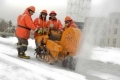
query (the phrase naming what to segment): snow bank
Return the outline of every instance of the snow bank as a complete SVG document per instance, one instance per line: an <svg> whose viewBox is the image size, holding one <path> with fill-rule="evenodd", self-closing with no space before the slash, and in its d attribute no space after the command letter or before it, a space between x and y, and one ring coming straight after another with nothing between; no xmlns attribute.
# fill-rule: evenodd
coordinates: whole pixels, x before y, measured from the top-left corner
<svg viewBox="0 0 120 80"><path fill-rule="evenodd" d="M96 60L101 61L106 63L107 62L114 63L115 64L119 64L120 66L120 48L102 48L99 47L95 48L92 52L91 58L92 60Z"/></svg>

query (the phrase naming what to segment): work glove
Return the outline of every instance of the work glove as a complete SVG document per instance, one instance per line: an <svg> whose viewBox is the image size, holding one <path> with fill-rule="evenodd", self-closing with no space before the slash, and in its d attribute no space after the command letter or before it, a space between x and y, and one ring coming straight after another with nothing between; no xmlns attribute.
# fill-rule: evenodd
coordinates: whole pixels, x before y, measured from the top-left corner
<svg viewBox="0 0 120 80"><path fill-rule="evenodd" d="M39 34L42 34L42 28L41 28L37 30L38 35Z"/></svg>
<svg viewBox="0 0 120 80"><path fill-rule="evenodd" d="M44 27L43 32L47 32L48 30L49 29L45 28Z"/></svg>

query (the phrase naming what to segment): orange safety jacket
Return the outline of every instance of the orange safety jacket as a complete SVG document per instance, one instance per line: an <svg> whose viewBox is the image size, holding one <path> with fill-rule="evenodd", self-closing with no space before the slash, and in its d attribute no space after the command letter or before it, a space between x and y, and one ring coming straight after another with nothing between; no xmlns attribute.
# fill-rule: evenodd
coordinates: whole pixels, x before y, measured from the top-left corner
<svg viewBox="0 0 120 80"><path fill-rule="evenodd" d="M44 29L42 28L48 28L47 25L47 20L44 20L40 18L36 18L34 21L34 23L37 27L38 25L39 30L40 28ZM39 35L36 31L34 34L34 38L37 36L41 35L40 34Z"/></svg>
<svg viewBox="0 0 120 80"><path fill-rule="evenodd" d="M62 29L62 25L60 20L56 19L54 20L49 20L47 24L47 26L51 28L51 27L56 30L58 30Z"/></svg>
<svg viewBox="0 0 120 80"><path fill-rule="evenodd" d="M23 14L18 16L17 21L17 27L15 33L16 36L20 38L27 39L30 37L30 33L31 29L34 30L36 29L36 27L33 22L31 16L28 11L28 7Z"/></svg>

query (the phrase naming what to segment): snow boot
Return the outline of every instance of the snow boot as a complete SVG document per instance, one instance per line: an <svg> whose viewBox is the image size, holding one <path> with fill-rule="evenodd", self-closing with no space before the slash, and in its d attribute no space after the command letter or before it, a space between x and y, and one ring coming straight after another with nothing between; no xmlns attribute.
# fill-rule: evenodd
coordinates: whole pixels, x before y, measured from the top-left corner
<svg viewBox="0 0 120 80"><path fill-rule="evenodd" d="M30 59L30 56L26 56L25 51L24 53L24 57L28 57L26 58Z"/></svg>
<svg viewBox="0 0 120 80"><path fill-rule="evenodd" d="M20 53L19 57L25 59L30 59L30 56L26 56L26 54L24 53Z"/></svg>
<svg viewBox="0 0 120 80"><path fill-rule="evenodd" d="M27 49L27 45L22 44L21 48L20 46L20 51L19 56L20 58L29 59L30 59L30 56L26 56L25 52Z"/></svg>

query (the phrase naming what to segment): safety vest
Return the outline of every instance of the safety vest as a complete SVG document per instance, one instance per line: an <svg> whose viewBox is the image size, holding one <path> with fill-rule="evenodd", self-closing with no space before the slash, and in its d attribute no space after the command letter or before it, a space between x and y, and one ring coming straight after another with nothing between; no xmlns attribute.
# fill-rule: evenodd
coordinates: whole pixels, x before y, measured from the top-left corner
<svg viewBox="0 0 120 80"><path fill-rule="evenodd" d="M41 21L39 17L38 18L38 23L40 26ZM45 27L45 23L41 26L44 28Z"/></svg>
<svg viewBox="0 0 120 80"><path fill-rule="evenodd" d="M53 28L58 28L57 24L58 26L58 19L55 25L53 24L51 20L50 21L50 28L55 29Z"/></svg>
<svg viewBox="0 0 120 80"><path fill-rule="evenodd" d="M38 16L38 23L40 26L40 18Z"/></svg>

